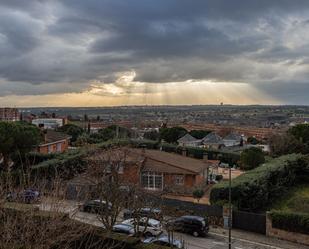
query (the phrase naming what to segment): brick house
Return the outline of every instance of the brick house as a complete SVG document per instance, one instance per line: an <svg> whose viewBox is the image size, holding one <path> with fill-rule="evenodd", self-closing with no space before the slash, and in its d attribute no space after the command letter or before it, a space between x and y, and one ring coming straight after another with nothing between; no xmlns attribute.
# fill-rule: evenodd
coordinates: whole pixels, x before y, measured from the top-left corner
<svg viewBox="0 0 309 249"><path fill-rule="evenodd" d="M130 149L130 163L126 163L122 170L123 180L138 184L143 188L148 190L174 192L190 192L195 186L202 186L206 184L206 180L208 175L209 167L212 163L207 160L199 160L177 154L165 152L157 150L152 150Z"/></svg>
<svg viewBox="0 0 309 249"><path fill-rule="evenodd" d="M51 130L45 130L44 133L43 137L43 141L38 145L37 150L40 153L46 154L53 153L61 153L67 151L68 149L70 138L71 137L66 134L62 133Z"/></svg>

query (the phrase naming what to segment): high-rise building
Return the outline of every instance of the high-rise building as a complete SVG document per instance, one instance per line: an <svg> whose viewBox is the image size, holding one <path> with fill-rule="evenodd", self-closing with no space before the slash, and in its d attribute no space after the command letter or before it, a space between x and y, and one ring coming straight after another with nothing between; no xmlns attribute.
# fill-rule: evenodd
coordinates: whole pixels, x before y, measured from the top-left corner
<svg viewBox="0 0 309 249"><path fill-rule="evenodd" d="M4 108L0 108L0 121L18 121L20 120L20 116L19 112L17 108L13 108L5 107Z"/></svg>

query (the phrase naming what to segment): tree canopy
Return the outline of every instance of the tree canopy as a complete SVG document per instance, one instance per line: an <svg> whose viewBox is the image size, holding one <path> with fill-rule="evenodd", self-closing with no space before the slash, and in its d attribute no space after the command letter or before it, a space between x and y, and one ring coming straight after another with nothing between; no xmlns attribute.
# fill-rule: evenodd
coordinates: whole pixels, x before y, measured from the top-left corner
<svg viewBox="0 0 309 249"><path fill-rule="evenodd" d="M288 133L292 135L301 142L306 143L308 143L309 141L309 124L299 124L289 129Z"/></svg>
<svg viewBox="0 0 309 249"><path fill-rule="evenodd" d="M65 133L71 136L71 142L75 142L80 135L83 134L84 131L83 128L80 127L76 125L72 124L67 124L63 126L58 128L57 130Z"/></svg>
<svg viewBox="0 0 309 249"><path fill-rule="evenodd" d="M185 135L187 132L187 130L185 128L181 127L174 127L170 128L162 128L160 131L160 138L165 140L166 142L171 143L176 143L178 139Z"/></svg>
<svg viewBox="0 0 309 249"><path fill-rule="evenodd" d="M244 169L249 170L257 167L261 164L265 162L265 159L263 151L260 148L254 147L244 150L241 154L240 161L241 161L241 165L242 165Z"/></svg>
<svg viewBox="0 0 309 249"><path fill-rule="evenodd" d="M208 135L208 134L212 132L208 130L191 130L189 133L189 134L197 139L201 139Z"/></svg>
<svg viewBox="0 0 309 249"><path fill-rule="evenodd" d="M155 141L159 140L160 136L159 132L155 130L150 131L146 132L145 131L144 138L145 139L147 139Z"/></svg>
<svg viewBox="0 0 309 249"><path fill-rule="evenodd" d="M11 155L15 153L19 153L22 155L29 151L33 149L33 147L39 144L41 138L39 129L35 126L22 122L0 122L0 152L3 157L3 165L6 170L9 166L9 162Z"/></svg>

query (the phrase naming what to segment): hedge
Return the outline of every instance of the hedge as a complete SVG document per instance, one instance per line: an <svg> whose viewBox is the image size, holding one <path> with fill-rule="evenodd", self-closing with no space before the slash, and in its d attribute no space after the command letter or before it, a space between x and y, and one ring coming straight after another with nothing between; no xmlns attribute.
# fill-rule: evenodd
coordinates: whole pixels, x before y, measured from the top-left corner
<svg viewBox="0 0 309 249"><path fill-rule="evenodd" d="M269 212L272 222L272 227L275 228L285 230L291 232L301 233L308 234L309 236L309 214L289 212L285 211L278 211L274 210L270 212Z"/></svg>
<svg viewBox="0 0 309 249"><path fill-rule="evenodd" d="M300 183L302 176L308 169L308 162L305 156L298 154L289 154L291 155L286 155L273 160L243 174L232 181L232 203L237 209L247 211L263 211L272 204L272 202L286 192L289 187L297 183ZM210 200L211 204L222 205L228 202L229 190L228 182L221 182L213 187L210 194Z"/></svg>
<svg viewBox="0 0 309 249"><path fill-rule="evenodd" d="M49 179L59 175L64 179L69 179L73 178L77 174L82 173L86 169L87 163L85 159L90 152L91 154L91 150L87 149L79 149L74 151L70 151L66 153L60 154L56 156L52 159L42 162L32 167L31 172L32 178L39 177L43 177Z"/></svg>

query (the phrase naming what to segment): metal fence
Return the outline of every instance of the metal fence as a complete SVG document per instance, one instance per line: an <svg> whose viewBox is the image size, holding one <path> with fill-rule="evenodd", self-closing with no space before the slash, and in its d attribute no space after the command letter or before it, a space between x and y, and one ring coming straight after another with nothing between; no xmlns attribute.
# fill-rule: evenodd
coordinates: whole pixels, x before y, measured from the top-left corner
<svg viewBox="0 0 309 249"><path fill-rule="evenodd" d="M198 215L203 216L211 216L222 217L222 213L223 211L222 207L204 204L195 203L174 199L170 199L164 198L162 204L165 206L174 208L179 210L180 211L185 211L190 214Z"/></svg>
<svg viewBox="0 0 309 249"><path fill-rule="evenodd" d="M232 227L235 228L244 230L252 232L260 233L265 235L266 233L266 214L262 214L252 213L240 211L233 211L232 218Z"/></svg>

